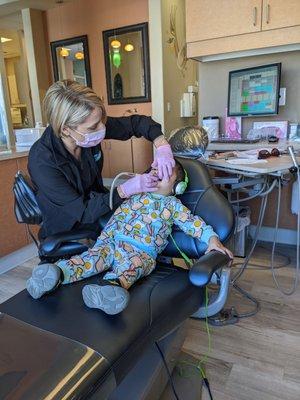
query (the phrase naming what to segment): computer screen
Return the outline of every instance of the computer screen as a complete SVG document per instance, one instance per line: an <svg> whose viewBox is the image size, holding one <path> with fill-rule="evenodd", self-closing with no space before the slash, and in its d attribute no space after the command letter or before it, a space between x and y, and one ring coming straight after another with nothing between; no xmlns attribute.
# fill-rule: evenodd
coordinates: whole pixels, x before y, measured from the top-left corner
<svg viewBox="0 0 300 400"><path fill-rule="evenodd" d="M278 108L280 84L281 63L267 65L229 72L228 106L228 116L244 116L263 115L278 114Z"/></svg>

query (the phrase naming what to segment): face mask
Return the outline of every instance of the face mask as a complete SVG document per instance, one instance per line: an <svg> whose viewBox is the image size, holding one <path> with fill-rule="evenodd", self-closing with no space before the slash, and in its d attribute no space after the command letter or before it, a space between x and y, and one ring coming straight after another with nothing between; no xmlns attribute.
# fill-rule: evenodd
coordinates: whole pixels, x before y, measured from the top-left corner
<svg viewBox="0 0 300 400"><path fill-rule="evenodd" d="M83 136L85 140L81 141L77 140L78 139L73 138L75 141L77 146L84 147L93 147L101 143L105 136L106 130L106 128L104 127L99 130L94 132L84 134L74 129L74 131Z"/></svg>

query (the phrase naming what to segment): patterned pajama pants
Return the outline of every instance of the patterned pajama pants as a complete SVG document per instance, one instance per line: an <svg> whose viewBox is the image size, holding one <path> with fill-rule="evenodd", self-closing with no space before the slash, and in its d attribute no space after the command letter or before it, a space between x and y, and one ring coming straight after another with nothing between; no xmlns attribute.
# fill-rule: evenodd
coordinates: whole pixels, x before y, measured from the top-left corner
<svg viewBox="0 0 300 400"><path fill-rule="evenodd" d="M62 270L64 277L63 284L66 284L78 281L100 273L104 271L109 271L104 275L103 279L109 280L118 279L122 287L127 289L135 283L139 279L150 274L155 267L156 261L148 254L130 244L123 241L114 242L113 238L103 238L101 234L97 241L93 247L80 255L71 258L67 260L60 260L55 264Z"/></svg>

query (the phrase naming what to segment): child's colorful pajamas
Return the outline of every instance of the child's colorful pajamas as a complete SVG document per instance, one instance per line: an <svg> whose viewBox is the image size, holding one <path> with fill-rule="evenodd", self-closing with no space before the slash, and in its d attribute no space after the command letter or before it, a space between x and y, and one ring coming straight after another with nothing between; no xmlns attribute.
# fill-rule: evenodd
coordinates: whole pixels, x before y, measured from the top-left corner
<svg viewBox="0 0 300 400"><path fill-rule="evenodd" d="M186 233L207 243L212 236L217 236L212 227L206 224L200 217L192 215L190 210L183 205L180 200L173 196L165 196L156 194L146 193L133 196L126 200L115 212L104 229L93 247L79 256L75 256L68 260L61 260L56 263L62 270L64 277L63 284L69 283L84 279L104 271L109 271L104 275L104 279L111 280L118 279L122 287L127 289L140 278L151 273L155 267L157 255L161 253L168 244L168 239L174 223Z"/></svg>

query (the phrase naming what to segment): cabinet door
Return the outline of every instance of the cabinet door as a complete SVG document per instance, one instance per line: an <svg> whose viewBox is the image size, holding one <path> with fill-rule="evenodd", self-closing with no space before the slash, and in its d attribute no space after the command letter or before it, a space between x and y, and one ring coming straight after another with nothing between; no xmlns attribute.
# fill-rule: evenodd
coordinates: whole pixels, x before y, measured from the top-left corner
<svg viewBox="0 0 300 400"><path fill-rule="evenodd" d="M268 30L300 25L300 0L263 0L263 5L262 30Z"/></svg>
<svg viewBox="0 0 300 400"><path fill-rule="evenodd" d="M1 184L0 199L0 257L8 254L28 244L26 232L24 224L18 224L14 212L14 198L12 189L15 175L17 171L17 164L16 159L11 159L9 160L4 160L0 162L0 180Z"/></svg>
<svg viewBox="0 0 300 400"><path fill-rule="evenodd" d="M186 0L186 42L191 42L237 35L248 33L256 32L261 30L261 16L262 0Z"/></svg>
<svg viewBox="0 0 300 400"><path fill-rule="evenodd" d="M110 178L114 178L118 173L123 172L133 172L132 153L131 144L131 140L124 141L114 140L110 140L109 152L110 172Z"/></svg>
<svg viewBox="0 0 300 400"><path fill-rule="evenodd" d="M103 162L102 177L105 178L109 178L111 174L110 173L110 152L109 147L110 149L110 140L103 140L101 144L102 151L103 155Z"/></svg>
<svg viewBox="0 0 300 400"><path fill-rule="evenodd" d="M142 173L146 171L151 165L153 161L153 143L143 138L134 138L133 137L132 142L133 165L134 171L132 172L138 173Z"/></svg>

